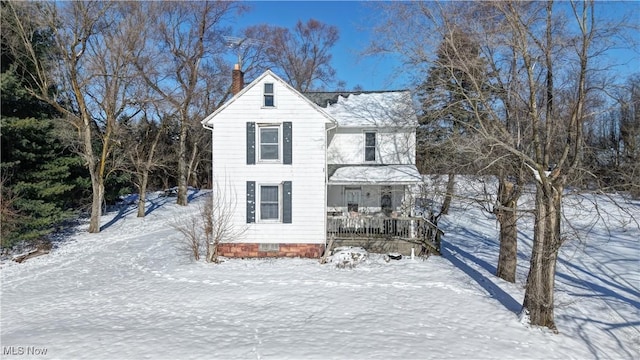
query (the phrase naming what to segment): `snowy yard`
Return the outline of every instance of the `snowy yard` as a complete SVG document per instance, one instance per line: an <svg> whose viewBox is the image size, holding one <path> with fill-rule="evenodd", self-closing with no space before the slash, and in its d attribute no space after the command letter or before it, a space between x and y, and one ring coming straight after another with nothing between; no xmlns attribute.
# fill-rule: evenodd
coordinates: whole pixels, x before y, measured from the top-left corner
<svg viewBox="0 0 640 360"><path fill-rule="evenodd" d="M194 263L176 255L175 240L179 233L170 226L176 219L197 212L207 193L199 192L187 208L175 206L173 198L152 198L146 219L135 218L135 207L103 216L104 230L99 234L87 235L85 226L54 249L53 253L19 264L8 262L2 263L1 328L2 359L78 359L527 359L640 359L640 233L636 224L624 222L629 218L610 204L598 204L614 213L608 228L601 222L592 223L590 207L573 215L589 233L580 241L572 241L563 248L557 275L556 318L560 334L523 325L518 317L524 291L532 231L522 224L517 284L505 283L494 276L498 250L496 221L469 204L457 201L451 214L441 222L445 232L442 257L387 262L373 254L367 262L353 269L341 269L306 259L230 260L218 265ZM634 215L640 218L640 204L635 204Z"/></svg>

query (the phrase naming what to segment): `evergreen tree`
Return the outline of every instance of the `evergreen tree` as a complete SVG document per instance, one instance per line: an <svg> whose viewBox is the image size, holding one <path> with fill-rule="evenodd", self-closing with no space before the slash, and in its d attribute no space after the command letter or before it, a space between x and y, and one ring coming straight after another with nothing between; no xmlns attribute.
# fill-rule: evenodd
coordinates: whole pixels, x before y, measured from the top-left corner
<svg viewBox="0 0 640 360"><path fill-rule="evenodd" d="M418 132L418 149L419 165L424 170L428 166L430 172L447 173L449 178L440 214L447 214L454 190L455 174L469 172L473 165L469 160L477 160L477 156L469 156L466 152L465 142L469 140L469 129L474 126L473 121L475 114L483 111L477 95L480 92L486 91L485 81L480 81L486 72L485 65L480 55L479 45L467 34L455 26L443 39L437 51L435 60L426 79L418 89L418 95L422 104L423 111Z"/></svg>
<svg viewBox="0 0 640 360"><path fill-rule="evenodd" d="M25 89L19 74L22 70L16 61L3 51L2 58L2 72L0 76L1 111L1 157L0 168L2 184L2 248L10 247L20 241L29 242L42 239L45 235L55 230L60 223L74 214L73 209L79 209L87 195L82 190L87 188L86 174L81 159L65 148L59 138L55 119L57 115L52 108L29 95ZM5 34L2 39L2 49L9 40ZM44 52L39 56L45 56Z"/></svg>

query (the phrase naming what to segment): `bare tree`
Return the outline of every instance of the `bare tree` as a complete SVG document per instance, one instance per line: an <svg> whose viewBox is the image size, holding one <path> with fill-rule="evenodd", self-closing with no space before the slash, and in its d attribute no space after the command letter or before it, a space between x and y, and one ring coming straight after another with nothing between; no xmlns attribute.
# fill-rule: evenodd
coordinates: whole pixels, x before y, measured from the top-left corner
<svg viewBox="0 0 640 360"><path fill-rule="evenodd" d="M621 171L620 172L623 176L622 189L629 192L636 198L640 198L640 74L636 74L628 79L623 96L618 99L620 119L619 123L621 144L623 148L622 152L622 158L620 162ZM621 147L618 144L616 148Z"/></svg>
<svg viewBox="0 0 640 360"><path fill-rule="evenodd" d="M589 148L585 156L590 171L596 174L602 188L628 192L636 198L640 198L640 81L640 76L636 74L630 76L618 91L614 92L615 102L609 110L595 117L593 121L585 129L585 140Z"/></svg>
<svg viewBox="0 0 640 360"><path fill-rule="evenodd" d="M137 217L145 217L146 198L146 194L149 182L149 178L152 171L164 165L163 158L159 156L158 148L161 142L166 133L166 118L159 114L152 116L146 113L138 121L133 120L126 124L126 132L123 138L123 146L128 159L130 170L134 177L134 183L138 189L138 208Z"/></svg>
<svg viewBox="0 0 640 360"><path fill-rule="evenodd" d="M491 121L481 121L473 128L494 146L499 147L514 155L530 168L536 185L536 199L534 215L534 241L522 312L529 317L532 324L555 328L553 313L553 294L556 262L559 250L565 238L561 236L561 209L563 193L569 177L580 167L583 123L586 117L585 106L587 95L587 75L590 68L590 50L596 29L593 14L593 5L585 3L580 6L572 4L579 33L571 38L564 38L565 34L559 32L553 21L553 2L532 5L505 2L496 4L485 13L495 19L496 15L501 17L509 35L503 42L515 57L515 61L521 66L522 91L517 93L518 101L522 101L528 111L526 119L528 131L517 137L502 126L495 125L503 123L497 113ZM553 77L557 60L572 61L569 51L562 55L552 46L572 41L576 50L576 77L569 86L575 95L562 113L554 108L553 96L558 90L554 88ZM557 137L557 132L563 130L563 134ZM482 99L487 105L490 99ZM544 101L540 104L541 93Z"/></svg>
<svg viewBox="0 0 640 360"><path fill-rule="evenodd" d="M218 247L220 243L238 241L248 229L246 226L239 226L233 221L233 217L236 213L237 201L237 194L231 189L235 189L227 182L216 181L216 184L213 190L211 199L207 204L208 213L206 217L206 226L207 262L218 262Z"/></svg>
<svg viewBox="0 0 640 360"><path fill-rule="evenodd" d="M205 239L206 223L207 220L205 216L207 212L206 207L201 207L198 214L181 219L174 220L172 226L183 236L176 239L176 251L192 260L199 261L202 254L203 248L207 244L202 240Z"/></svg>
<svg viewBox="0 0 640 360"><path fill-rule="evenodd" d="M122 19L114 9L113 3L94 1L80 1L65 3L24 3L8 2L2 7L11 14L16 42L9 45L9 50L16 53L16 58L26 62L22 67L30 85L26 88L30 94L54 107L77 131L75 140L78 151L83 158L89 171L92 187L92 202L89 232L99 232L105 181L110 171L115 170L109 166L120 162L114 156L114 149L118 147L119 118L133 111L129 90L131 82L131 66L125 59L122 47L123 39L117 29ZM33 42L32 38L43 33L50 34L55 44L54 57L43 60L37 57L37 42Z"/></svg>
<svg viewBox="0 0 640 360"><path fill-rule="evenodd" d="M219 263L218 245L223 242L227 243L239 240L247 230L247 226L239 226L232 220L236 212L237 196L228 182L216 181L211 196L199 209L197 214L175 222L174 227L184 236L179 239L177 244L180 251L187 254L194 260L199 260L202 252L206 250L206 262Z"/></svg>
<svg viewBox="0 0 640 360"><path fill-rule="evenodd" d="M521 164L517 157L505 151L490 146L474 129L480 118L486 121L489 116L485 107L500 100L503 107L504 118L502 126L505 132L517 135L519 130L517 118L520 112L509 96L514 83L497 75L501 73L491 68L497 64L485 60L482 45L487 35L474 33L473 29L467 29L465 18L471 16L466 10L464 5L455 5L456 11L445 10L450 15L442 20L439 26L442 39L438 46L433 60L429 60L430 66L427 77L417 88L423 109L422 124L418 133L420 137L418 151L421 156L421 167L433 173L448 174L448 179L440 212L435 218L447 214L454 192L456 174L491 174L498 178L498 196L487 196L486 201L495 203L492 208L487 204L480 204L484 209L494 214L500 226L500 250L496 275L508 281L515 282L517 259L517 204L522 188ZM429 17L435 19L437 9L425 8L419 9ZM493 33L501 34L502 28L496 24ZM507 62L506 66L513 67L512 62Z"/></svg>
<svg viewBox="0 0 640 360"><path fill-rule="evenodd" d="M373 47L374 51L399 51L420 71L432 63L433 44L428 41L428 36L435 33L446 34L453 24L472 34L480 41L483 59L488 62L490 82L495 88L483 92L484 78L473 75L476 68L471 64L460 63L459 69L464 76L455 75L457 91L472 107L475 120L465 128L483 139L476 151L480 157L487 157L491 166L506 157L514 158L528 169L527 178L535 183L534 240L522 311L532 324L554 328L554 280L558 251L567 238L562 233L562 202L565 189L581 171L584 152L584 127L594 109L593 94L602 89L595 84L596 57L609 47L616 27L597 20L592 1L563 3L566 12L557 12L554 2L536 3L504 1L480 3L407 3L391 5L389 19L379 38L382 42ZM398 30L409 30L415 35L411 37L398 36ZM503 183L503 195L512 192L508 183ZM474 91L470 92L460 85L466 82ZM509 196L498 200L510 202ZM466 50L454 47L460 53ZM563 82L555 81L561 75ZM515 209L511 204L505 208Z"/></svg>
<svg viewBox="0 0 640 360"><path fill-rule="evenodd" d="M189 155L189 128L197 128L193 125L211 109L203 109L200 105L211 104L207 96L220 95L219 104L229 92L218 89L212 89L207 86L216 83L211 80L217 76L229 77L230 69L223 66L221 58L225 51L225 44L220 35L227 30L221 28L222 20L238 7L234 2L197 2L143 2L130 4L130 16L140 24L138 34L139 38L130 49L131 59L145 83L153 90L179 120L178 165L177 171L178 187L177 204L187 205L187 188L190 171L197 163L200 148L193 142Z"/></svg>
<svg viewBox="0 0 640 360"><path fill-rule="evenodd" d="M323 86L331 85L336 83L336 71L331 65L331 49L339 39L339 32L337 27L323 23L314 19L310 19L305 23L299 20L293 30L282 27L265 25L257 25L246 30L245 35L262 41L262 48L266 55L268 67L273 67L275 71L283 75L283 79L299 91L304 92L318 89ZM338 87L343 86L338 81Z"/></svg>

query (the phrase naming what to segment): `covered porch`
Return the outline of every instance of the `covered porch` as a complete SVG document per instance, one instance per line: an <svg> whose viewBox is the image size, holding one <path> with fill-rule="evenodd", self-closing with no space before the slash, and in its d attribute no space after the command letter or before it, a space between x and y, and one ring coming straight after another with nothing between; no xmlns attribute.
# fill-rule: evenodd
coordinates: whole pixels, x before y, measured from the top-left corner
<svg viewBox="0 0 640 360"><path fill-rule="evenodd" d="M365 215L393 217L412 215L413 197L410 190L410 186L421 182L421 176L414 165L358 165L356 166L344 166L336 168L328 179L327 190L327 210L329 214L335 216L342 215L346 216Z"/></svg>
<svg viewBox="0 0 640 360"><path fill-rule="evenodd" d="M414 202L411 186L421 182L421 176L414 165L370 165L366 166L345 166L337 168L329 178L327 192L327 238L361 244L372 242L384 245L384 242L401 241L415 246L422 245L424 250L439 253L441 231L427 219L413 216Z"/></svg>

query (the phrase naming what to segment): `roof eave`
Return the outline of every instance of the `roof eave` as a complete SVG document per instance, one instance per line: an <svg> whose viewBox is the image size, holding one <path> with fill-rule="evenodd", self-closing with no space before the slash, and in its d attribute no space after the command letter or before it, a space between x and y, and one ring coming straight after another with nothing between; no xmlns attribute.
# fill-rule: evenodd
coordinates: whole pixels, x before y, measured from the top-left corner
<svg viewBox="0 0 640 360"><path fill-rule="evenodd" d="M381 182L359 181L333 181L329 180L328 185L346 186L353 185L369 185L377 186L400 185L413 185L417 184L421 182L420 180L410 181L385 181Z"/></svg>

